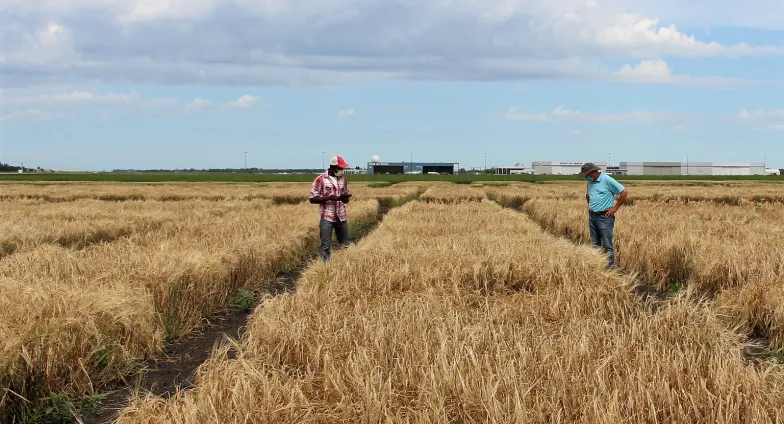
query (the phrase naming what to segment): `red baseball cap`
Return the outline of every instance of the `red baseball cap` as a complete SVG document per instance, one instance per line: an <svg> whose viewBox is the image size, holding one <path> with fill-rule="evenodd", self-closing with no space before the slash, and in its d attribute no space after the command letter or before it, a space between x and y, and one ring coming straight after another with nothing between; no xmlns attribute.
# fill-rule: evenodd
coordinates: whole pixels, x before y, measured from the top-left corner
<svg viewBox="0 0 784 424"><path fill-rule="evenodd" d="M340 168L344 169L349 167L349 164L345 162L343 158L340 156L336 156L331 159L330 164L332 166L336 166Z"/></svg>

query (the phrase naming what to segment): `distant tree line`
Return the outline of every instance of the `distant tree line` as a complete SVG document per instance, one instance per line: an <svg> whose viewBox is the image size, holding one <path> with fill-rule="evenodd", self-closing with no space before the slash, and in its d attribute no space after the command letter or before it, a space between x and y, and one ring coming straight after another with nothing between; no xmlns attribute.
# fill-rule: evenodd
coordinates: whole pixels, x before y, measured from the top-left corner
<svg viewBox="0 0 784 424"><path fill-rule="evenodd" d="M0 163L0 172L17 172L23 168L16 166L10 165L5 163Z"/></svg>

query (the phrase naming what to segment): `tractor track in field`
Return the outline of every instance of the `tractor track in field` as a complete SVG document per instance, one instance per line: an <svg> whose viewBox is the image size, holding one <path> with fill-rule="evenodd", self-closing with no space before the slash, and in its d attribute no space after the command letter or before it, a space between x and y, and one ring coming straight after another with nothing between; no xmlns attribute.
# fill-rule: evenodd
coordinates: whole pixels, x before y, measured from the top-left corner
<svg viewBox="0 0 784 424"><path fill-rule="evenodd" d="M237 340L242 337L244 327L253 312L235 308L230 308L210 318L200 333L168 345L164 349L163 355L147 360L143 369L107 391L108 395L98 409L75 422L86 424L105 424L114 422L122 409L129 405L131 399L137 394L141 396L148 394L168 398L179 391L188 390L194 387L196 374L199 367L208 360L213 349L229 338ZM315 251L294 270L278 274L277 278L268 286L263 294L274 297L287 293L296 291L296 284L302 274L317 256ZM353 242L357 242L374 230L382 221L391 208L384 206L380 206L375 220L360 227Z"/></svg>
<svg viewBox="0 0 784 424"><path fill-rule="evenodd" d="M775 355L771 348L771 342L769 337L757 331L752 334L750 335L743 335L744 341L741 353L744 359L748 362L755 365L760 365ZM652 314L656 313L668 303L674 297L666 290L662 290L655 284L635 278L635 285L633 289L634 293L643 303L647 304ZM495 203L504 208L513 210L525 216L545 231L554 236L566 240L575 245L582 245L565 235L558 235L541 222L519 207L509 206L505 205L501 202L490 199ZM624 273L628 276L628 273L621 271L615 271Z"/></svg>

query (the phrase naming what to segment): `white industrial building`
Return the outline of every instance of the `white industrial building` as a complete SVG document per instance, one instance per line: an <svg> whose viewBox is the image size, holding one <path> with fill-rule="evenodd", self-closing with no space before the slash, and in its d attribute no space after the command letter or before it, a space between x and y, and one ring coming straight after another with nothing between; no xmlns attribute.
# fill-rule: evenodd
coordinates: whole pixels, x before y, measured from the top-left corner
<svg viewBox="0 0 784 424"><path fill-rule="evenodd" d="M599 161L567 162L548 161L533 161L532 166L535 175L575 175L579 174L583 164L587 162L593 162L603 173L607 171L608 163Z"/></svg>
<svg viewBox="0 0 784 424"><path fill-rule="evenodd" d="M495 175L514 175L533 174L533 170L528 169L522 164L518 163L513 166L501 166L493 167Z"/></svg>
<svg viewBox="0 0 784 424"><path fill-rule="evenodd" d="M626 175L676 176L680 175L707 176L734 176L765 175L765 167L763 163L741 162L620 162L620 167Z"/></svg>

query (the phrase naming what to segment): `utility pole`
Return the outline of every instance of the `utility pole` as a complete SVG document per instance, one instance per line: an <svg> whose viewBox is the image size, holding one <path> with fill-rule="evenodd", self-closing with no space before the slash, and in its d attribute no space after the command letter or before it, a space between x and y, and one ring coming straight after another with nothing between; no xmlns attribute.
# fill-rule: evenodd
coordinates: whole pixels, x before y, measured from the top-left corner
<svg viewBox="0 0 784 424"><path fill-rule="evenodd" d="M485 151L484 155L485 155L484 166L484 170L486 173L487 169L487 154Z"/></svg>
<svg viewBox="0 0 784 424"><path fill-rule="evenodd" d="M320 152L322 153L322 170L326 169L325 168L325 153L324 151Z"/></svg>
<svg viewBox="0 0 784 424"><path fill-rule="evenodd" d="M607 169L608 167L608 172L609 174L609 169L611 165L611 156L612 152L608 153L608 162Z"/></svg>
<svg viewBox="0 0 784 424"><path fill-rule="evenodd" d="M247 172L247 152L244 152L245 156L244 154L244 168Z"/></svg>
<svg viewBox="0 0 784 424"><path fill-rule="evenodd" d="M687 175L690 175L690 169L689 160L689 156L687 153L686 157L687 155Z"/></svg>
<svg viewBox="0 0 784 424"><path fill-rule="evenodd" d="M414 173L413 162L413 154L411 151L410 156L410 173L412 174Z"/></svg>

